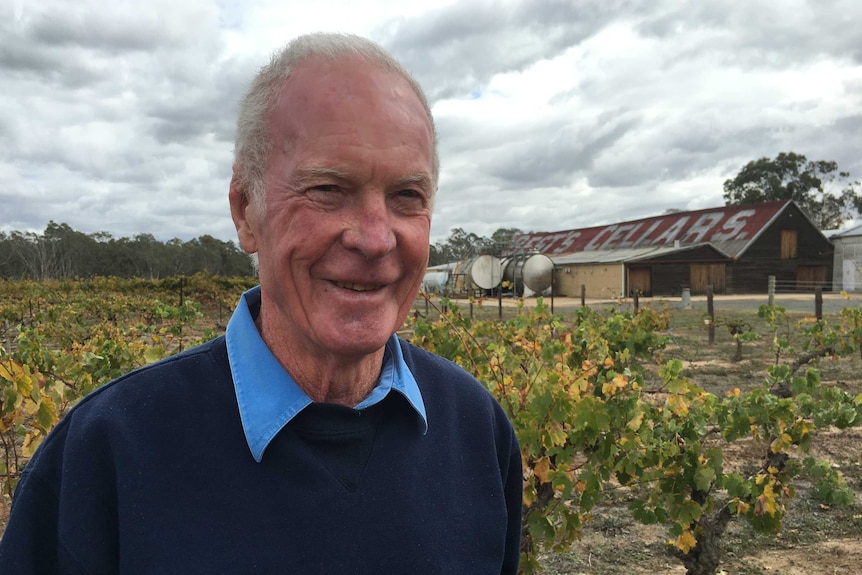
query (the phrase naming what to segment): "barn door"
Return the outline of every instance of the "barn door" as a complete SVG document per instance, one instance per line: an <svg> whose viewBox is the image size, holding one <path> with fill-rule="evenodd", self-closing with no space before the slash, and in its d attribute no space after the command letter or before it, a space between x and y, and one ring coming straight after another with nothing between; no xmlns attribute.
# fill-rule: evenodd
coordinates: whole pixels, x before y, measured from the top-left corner
<svg viewBox="0 0 862 575"><path fill-rule="evenodd" d="M690 264L690 286L692 294L705 294L709 285L713 285L713 293L718 294L724 294L726 291L726 272L724 263L716 264Z"/></svg>
<svg viewBox="0 0 862 575"><path fill-rule="evenodd" d="M628 275L628 294L632 297L636 292L640 295L648 297L652 295L651 286L651 268L629 268Z"/></svg>
<svg viewBox="0 0 862 575"><path fill-rule="evenodd" d="M827 266L798 266L796 274L796 287L797 291L812 291L817 287L825 288L827 284Z"/></svg>

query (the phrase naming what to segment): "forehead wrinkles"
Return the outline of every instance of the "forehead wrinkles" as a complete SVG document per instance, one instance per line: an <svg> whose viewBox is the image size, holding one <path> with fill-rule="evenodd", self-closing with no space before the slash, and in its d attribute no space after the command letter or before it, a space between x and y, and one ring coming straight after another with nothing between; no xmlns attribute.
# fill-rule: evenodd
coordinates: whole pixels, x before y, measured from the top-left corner
<svg viewBox="0 0 862 575"><path fill-rule="evenodd" d="M298 66L294 73L284 84L270 115L274 139L282 139L281 146L286 149L294 139L300 136L315 136L310 132L320 122L340 123L358 132L362 126L361 118L371 116L384 121L402 132L420 129L429 145L433 146L433 127L419 97L408 82L398 74L357 57L348 57L340 60L312 59Z"/></svg>
<svg viewBox="0 0 862 575"><path fill-rule="evenodd" d="M432 193L434 175L433 126L420 100L408 82L396 74L361 60L310 62L297 68L295 74L286 82L270 115L272 144L269 161L272 168L274 157L281 154L288 164L282 164L278 171L304 170L303 179L328 176L350 180L372 178L374 174L385 174L387 188L402 182L418 185ZM380 164L374 160L382 151L406 149L397 163ZM294 186L298 184L298 172L291 173ZM370 156L363 157L365 150Z"/></svg>

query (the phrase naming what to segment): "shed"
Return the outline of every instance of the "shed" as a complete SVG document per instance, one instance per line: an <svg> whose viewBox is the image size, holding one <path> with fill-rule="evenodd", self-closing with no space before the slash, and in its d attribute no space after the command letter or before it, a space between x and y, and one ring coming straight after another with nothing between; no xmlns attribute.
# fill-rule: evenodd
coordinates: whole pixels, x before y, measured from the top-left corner
<svg viewBox="0 0 862 575"><path fill-rule="evenodd" d="M833 273L833 291L862 292L862 224L845 230L832 232L829 236L835 247Z"/></svg>
<svg viewBox="0 0 862 575"><path fill-rule="evenodd" d="M710 284L715 293L761 293L767 291L769 276L775 276L780 289L791 291L830 287L833 263L833 245L792 201L776 201L676 213L602 226L556 232L518 234L506 250L509 255L528 252L546 253L555 264L555 284L558 295L578 295L583 284L589 297L630 295L636 292L645 295L679 295L686 286L693 294L704 293Z"/></svg>

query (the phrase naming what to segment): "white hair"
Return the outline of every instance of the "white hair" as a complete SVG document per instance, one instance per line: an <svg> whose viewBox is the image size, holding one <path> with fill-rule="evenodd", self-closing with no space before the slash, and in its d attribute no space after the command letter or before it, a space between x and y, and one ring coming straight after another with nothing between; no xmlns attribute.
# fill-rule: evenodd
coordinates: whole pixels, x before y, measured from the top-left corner
<svg viewBox="0 0 862 575"><path fill-rule="evenodd" d="M234 155L236 184L242 193L246 194L259 213L263 213L267 164L273 143L270 131L270 115L278 100L278 95L299 64L316 57L334 60L347 55L357 56L401 77L408 82L418 97L428 117L433 132L432 183L435 191L439 173L436 131L428 102L419 84L399 62L378 44L359 36L335 33L315 33L298 37L272 56L270 63L262 67L251 83L239 106Z"/></svg>

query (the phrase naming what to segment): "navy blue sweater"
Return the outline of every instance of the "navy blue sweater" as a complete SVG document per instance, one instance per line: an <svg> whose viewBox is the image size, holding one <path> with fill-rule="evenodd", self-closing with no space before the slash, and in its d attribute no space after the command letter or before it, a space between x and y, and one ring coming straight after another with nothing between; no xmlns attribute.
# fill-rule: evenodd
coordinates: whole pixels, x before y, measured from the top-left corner
<svg viewBox="0 0 862 575"><path fill-rule="evenodd" d="M390 393L384 401L362 412L327 404L313 404L280 431L259 464L254 461L243 435L223 337L125 376L89 395L57 425L28 465L17 488L6 533L0 545L0 574L231 574L235 573L352 574L516 574L518 564L522 476L519 449L511 427L500 407L481 385L456 365L403 342L404 359L420 386L430 427L424 436L421 419L398 393Z"/></svg>

